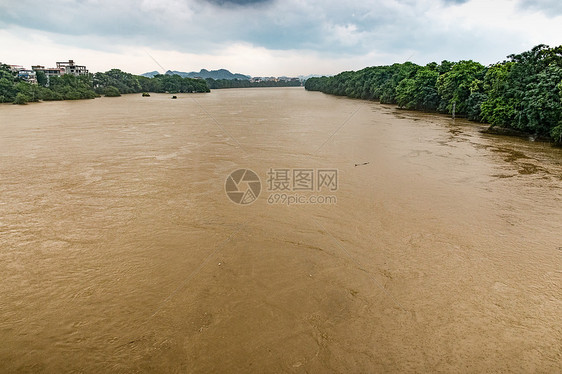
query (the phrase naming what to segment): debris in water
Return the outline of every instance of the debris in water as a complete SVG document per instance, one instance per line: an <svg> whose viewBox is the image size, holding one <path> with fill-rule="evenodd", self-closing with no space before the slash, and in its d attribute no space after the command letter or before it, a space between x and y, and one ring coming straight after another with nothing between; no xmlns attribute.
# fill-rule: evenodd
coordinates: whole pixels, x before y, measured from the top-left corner
<svg viewBox="0 0 562 374"><path fill-rule="evenodd" d="M356 162L355 167L360 166L367 165L371 162L363 162L365 163L361 163L357 164Z"/></svg>

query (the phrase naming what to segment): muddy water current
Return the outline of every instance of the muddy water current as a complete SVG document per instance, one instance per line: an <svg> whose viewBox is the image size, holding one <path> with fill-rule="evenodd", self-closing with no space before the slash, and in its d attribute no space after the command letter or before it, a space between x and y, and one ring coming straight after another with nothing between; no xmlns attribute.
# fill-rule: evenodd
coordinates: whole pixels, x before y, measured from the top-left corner
<svg viewBox="0 0 562 374"><path fill-rule="evenodd" d="M0 105L0 372L89 373L215 373L536 372L562 372L562 150L540 142L481 134L479 125L441 116L409 112L372 102L330 96L297 88L215 90L208 94L153 95L33 104L25 106ZM251 169L259 178L259 190L252 190L256 180L234 179L239 192L255 191L236 204L224 192L228 175L237 169Z"/></svg>

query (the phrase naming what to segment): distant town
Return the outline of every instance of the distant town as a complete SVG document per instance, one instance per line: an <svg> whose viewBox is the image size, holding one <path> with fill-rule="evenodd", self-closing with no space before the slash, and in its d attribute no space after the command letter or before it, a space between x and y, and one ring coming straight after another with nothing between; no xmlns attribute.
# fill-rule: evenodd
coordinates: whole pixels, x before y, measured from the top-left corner
<svg viewBox="0 0 562 374"><path fill-rule="evenodd" d="M163 74L157 71L137 75L125 72L116 68L103 72L91 73L85 65L79 65L73 60L56 62L54 67L39 65L32 65L30 69L20 65L4 64L0 63L0 103L25 104L29 102L64 100L92 99L100 96L113 97L124 94L141 93L148 98L149 92L160 93L204 93L214 89L243 88L276 87L296 87L303 86L304 77L293 78L287 77L254 77L238 73L232 73L226 69L210 70L202 69L198 72L167 71Z"/></svg>
<svg viewBox="0 0 562 374"><path fill-rule="evenodd" d="M88 75L89 71L86 66L76 64L73 59L66 61L55 62L56 67L46 67L42 65L33 65L30 70L21 65L7 65L13 73L17 74L17 78L32 84L37 84L37 72L43 72L48 79L54 76L61 76L67 74L77 76L84 75ZM203 69L199 72L186 73L177 71L166 71L164 75L172 75L176 74L185 77L189 77L195 79L208 79L247 80L251 83L278 82L301 82L307 79L302 77L290 77L284 76L276 77L272 76L256 77L252 77L248 75L237 74L233 74L224 69L210 71ZM161 73L156 71L139 75L151 78Z"/></svg>
<svg viewBox="0 0 562 374"><path fill-rule="evenodd" d="M300 78L294 78L282 76L283 77L254 77L250 78L250 82L271 82L269 81L278 82L283 82L283 81L287 82L300 81Z"/></svg>
<svg viewBox="0 0 562 374"><path fill-rule="evenodd" d="M77 76L82 75L88 75L89 72L86 66L76 64L72 59L68 61L60 62L56 62L56 67L51 67L47 68L41 65L35 65L31 66L31 69L27 69L20 65L8 65L11 71L17 74L17 77L29 83L37 84L37 72L43 72L47 78L55 76L61 76L65 74L69 74Z"/></svg>

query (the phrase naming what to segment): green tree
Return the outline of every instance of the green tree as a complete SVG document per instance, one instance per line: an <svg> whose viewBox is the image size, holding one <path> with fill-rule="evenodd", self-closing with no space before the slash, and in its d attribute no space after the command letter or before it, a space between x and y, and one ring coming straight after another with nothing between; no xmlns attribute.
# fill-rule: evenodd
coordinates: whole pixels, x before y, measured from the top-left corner
<svg viewBox="0 0 562 374"><path fill-rule="evenodd" d="M12 73L7 65L0 65L0 94L3 98L3 102L13 102L17 94L17 91L15 87L15 78L13 73Z"/></svg>
<svg viewBox="0 0 562 374"><path fill-rule="evenodd" d="M104 88L104 96L109 97L117 97L121 96L121 94L118 88L114 86L109 86Z"/></svg>
<svg viewBox="0 0 562 374"><path fill-rule="evenodd" d="M37 82L40 86L45 87L47 87L49 82L49 80L47 76L44 72L44 71L39 70L37 71L36 72L36 76Z"/></svg>
<svg viewBox="0 0 562 374"><path fill-rule="evenodd" d="M380 99L381 103L394 104L396 103L396 90L398 86L402 80L412 78L420 67L417 65L410 62L407 62L403 64L394 64L390 66L391 74L382 86Z"/></svg>
<svg viewBox="0 0 562 374"><path fill-rule="evenodd" d="M408 109L431 111L436 110L440 101L440 97L437 91L436 84L439 74L439 73L430 67L426 67L417 71L415 76L412 78L404 79L401 81L396 89L396 101L399 106Z"/></svg>
<svg viewBox="0 0 562 374"><path fill-rule="evenodd" d="M438 109L443 112L451 113L454 102L456 105L456 113L462 115L466 115L468 111L468 99L471 94L471 88L475 80L482 80L486 72L486 68L479 63L471 60L467 61L461 61L454 65L449 72L440 75L437 81L437 88L438 92L441 97L441 102Z"/></svg>
<svg viewBox="0 0 562 374"><path fill-rule="evenodd" d="M13 102L13 104L23 105L27 104L29 100L28 99L26 95L22 93L17 93L17 94Z"/></svg>
<svg viewBox="0 0 562 374"><path fill-rule="evenodd" d="M137 93L142 91L142 87L137 76L122 71L118 69L112 69L104 73L99 72L93 75L93 86L97 93L104 93L105 88L112 86L117 88L119 92L124 94L131 93Z"/></svg>
<svg viewBox="0 0 562 374"><path fill-rule="evenodd" d="M510 126L515 122L518 114L519 100L515 99L516 93L515 88L510 83L510 72L515 63L511 62L505 62L490 66L485 74L483 86L487 96L486 100L481 103L481 120L495 126Z"/></svg>
<svg viewBox="0 0 562 374"><path fill-rule="evenodd" d="M521 102L525 118L523 130L529 131L542 135L548 135L562 120L562 104L557 87L562 78L562 68L553 64L548 66L537 74L535 79L527 85L525 93Z"/></svg>
<svg viewBox="0 0 562 374"><path fill-rule="evenodd" d="M56 95L53 96L60 96L65 100L92 99L98 96L93 89L92 77L88 75L75 76L70 74L66 74L59 77L55 76L51 77L49 89L53 91Z"/></svg>

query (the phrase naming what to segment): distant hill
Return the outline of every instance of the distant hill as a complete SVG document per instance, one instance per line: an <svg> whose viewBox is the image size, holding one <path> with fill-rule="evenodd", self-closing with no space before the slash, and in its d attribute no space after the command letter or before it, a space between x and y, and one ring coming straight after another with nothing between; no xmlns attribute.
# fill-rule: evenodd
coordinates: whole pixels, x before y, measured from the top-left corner
<svg viewBox="0 0 562 374"><path fill-rule="evenodd" d="M151 71L153 72L149 72L141 74L140 75L145 77L152 78L156 75L161 74L157 71Z"/></svg>
<svg viewBox="0 0 562 374"><path fill-rule="evenodd" d="M182 77L193 78L202 78L204 79L211 78L216 80L221 79L233 80L234 79L245 80L249 80L252 76L236 73L232 73L226 69L212 70L201 69L200 72L186 72L174 71L168 70L165 74L171 75L176 74ZM158 74L157 70L152 72L142 74L140 75L147 77L153 77Z"/></svg>
<svg viewBox="0 0 562 374"><path fill-rule="evenodd" d="M309 79L310 78L317 78L322 77L322 75L312 74L310 75L304 76L300 75L298 78L302 81L305 81ZM331 76L330 74L329 76Z"/></svg>

